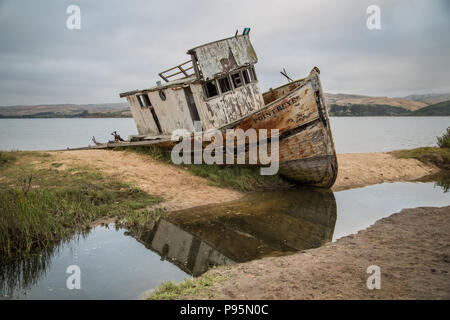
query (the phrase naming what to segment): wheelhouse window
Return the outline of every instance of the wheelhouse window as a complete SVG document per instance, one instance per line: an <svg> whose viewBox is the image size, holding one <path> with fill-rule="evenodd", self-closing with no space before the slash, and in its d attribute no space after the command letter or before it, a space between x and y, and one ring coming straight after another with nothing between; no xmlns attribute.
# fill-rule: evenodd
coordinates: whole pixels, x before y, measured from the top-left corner
<svg viewBox="0 0 450 320"><path fill-rule="evenodd" d="M225 76L208 81L203 84L203 88L206 98L211 98L220 95L238 88L251 83L257 81L256 75L253 66L249 66L248 68L239 70Z"/></svg>
<svg viewBox="0 0 450 320"><path fill-rule="evenodd" d="M218 79L219 84L221 92L222 93L224 93L230 91L232 88L228 76L225 76L225 77Z"/></svg>
<svg viewBox="0 0 450 320"><path fill-rule="evenodd" d="M251 78L252 83L253 82L256 82L257 80L256 74L255 70L253 66L252 65L249 69L250 74Z"/></svg>
<svg viewBox="0 0 450 320"><path fill-rule="evenodd" d="M233 82L234 88L238 88L242 86L243 84L241 74L242 73L238 72L231 75L231 77Z"/></svg>
<svg viewBox="0 0 450 320"><path fill-rule="evenodd" d="M251 81L249 74L249 73L248 69L246 69L242 71L242 73L244 81L245 84L249 84Z"/></svg>
<svg viewBox="0 0 450 320"><path fill-rule="evenodd" d="M206 93L207 98L210 98L218 95L219 93L215 80L213 80L206 82L204 85L205 95Z"/></svg>

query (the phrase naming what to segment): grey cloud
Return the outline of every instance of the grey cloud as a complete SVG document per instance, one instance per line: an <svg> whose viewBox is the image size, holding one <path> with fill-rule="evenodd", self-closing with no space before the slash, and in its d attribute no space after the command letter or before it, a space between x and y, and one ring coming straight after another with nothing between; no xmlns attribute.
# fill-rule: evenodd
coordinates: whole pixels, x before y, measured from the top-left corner
<svg viewBox="0 0 450 320"><path fill-rule="evenodd" d="M235 30L248 26L252 27L251 38L259 58L257 69L263 90L283 83L279 70L284 67L296 78L304 76L316 65L322 70L322 81L326 91L373 95L399 96L413 93L450 92L449 66L450 44L448 33L450 29L450 7L447 1L376 1L381 8L382 30L372 32L366 28L366 9L373 1L360 0L350 1L228 1L120 1L116 0L42 1L5 0L0 2L0 105L51 103L95 103L120 101L117 93L133 89L149 87L157 80L157 72L188 59L186 50L202 43L233 35ZM81 6L82 30L68 31L64 24L67 18L66 9L71 3Z"/></svg>

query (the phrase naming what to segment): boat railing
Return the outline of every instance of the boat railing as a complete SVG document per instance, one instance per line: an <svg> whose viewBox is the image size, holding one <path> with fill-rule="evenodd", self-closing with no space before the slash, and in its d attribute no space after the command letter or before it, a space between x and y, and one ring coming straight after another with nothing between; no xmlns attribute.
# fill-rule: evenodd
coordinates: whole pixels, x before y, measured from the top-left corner
<svg viewBox="0 0 450 320"><path fill-rule="evenodd" d="M183 76L179 79L188 77L194 74L192 62L192 60L188 60L188 61L166 70L159 73L159 75L164 81L168 82L171 80L176 80L174 79L169 79L171 78L181 74L183 74ZM172 74L166 74L171 72L172 70Z"/></svg>

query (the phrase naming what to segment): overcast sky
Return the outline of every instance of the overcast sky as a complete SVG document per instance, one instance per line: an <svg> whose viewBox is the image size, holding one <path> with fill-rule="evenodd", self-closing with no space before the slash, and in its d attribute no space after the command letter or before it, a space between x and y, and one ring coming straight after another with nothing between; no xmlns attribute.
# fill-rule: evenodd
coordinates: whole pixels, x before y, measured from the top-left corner
<svg viewBox="0 0 450 320"><path fill-rule="evenodd" d="M292 78L304 78L315 65L320 68L325 92L391 96L401 96L412 94L450 92L450 0L368 1L364 0L252 1L184 1L52 0L29 1L15 0L0 0L0 105L67 103L125 102L117 96L120 92L154 86L158 72L187 60L186 50L198 45L234 35L237 28L241 33L244 27L251 27L250 37L259 59L256 69L263 90L280 85L284 80L279 71L284 67ZM81 30L66 29L67 8L71 3L81 7ZM366 9L371 3L381 7L381 30L368 30Z"/></svg>

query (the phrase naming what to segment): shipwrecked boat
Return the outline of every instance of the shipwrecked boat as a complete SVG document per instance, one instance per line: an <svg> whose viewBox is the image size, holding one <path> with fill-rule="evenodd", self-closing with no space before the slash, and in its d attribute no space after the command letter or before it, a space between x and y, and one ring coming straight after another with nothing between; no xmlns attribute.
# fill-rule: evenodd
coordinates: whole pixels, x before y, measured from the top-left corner
<svg viewBox="0 0 450 320"><path fill-rule="evenodd" d="M196 122L201 122L201 130L218 129L225 133L226 129L279 129L279 173L291 180L306 185L330 188L335 181L337 174L337 159L319 77L320 70L315 66L307 77L294 81L288 77L288 83L264 93L260 89L255 67L258 60L246 28L243 34L205 44L188 50L189 60L158 74L165 83L159 82L152 88L121 93L120 97L126 97L139 134L126 142L107 143L106 148L125 145L157 145L168 150L176 144L171 139L171 133L175 130L182 128L194 133Z"/></svg>

